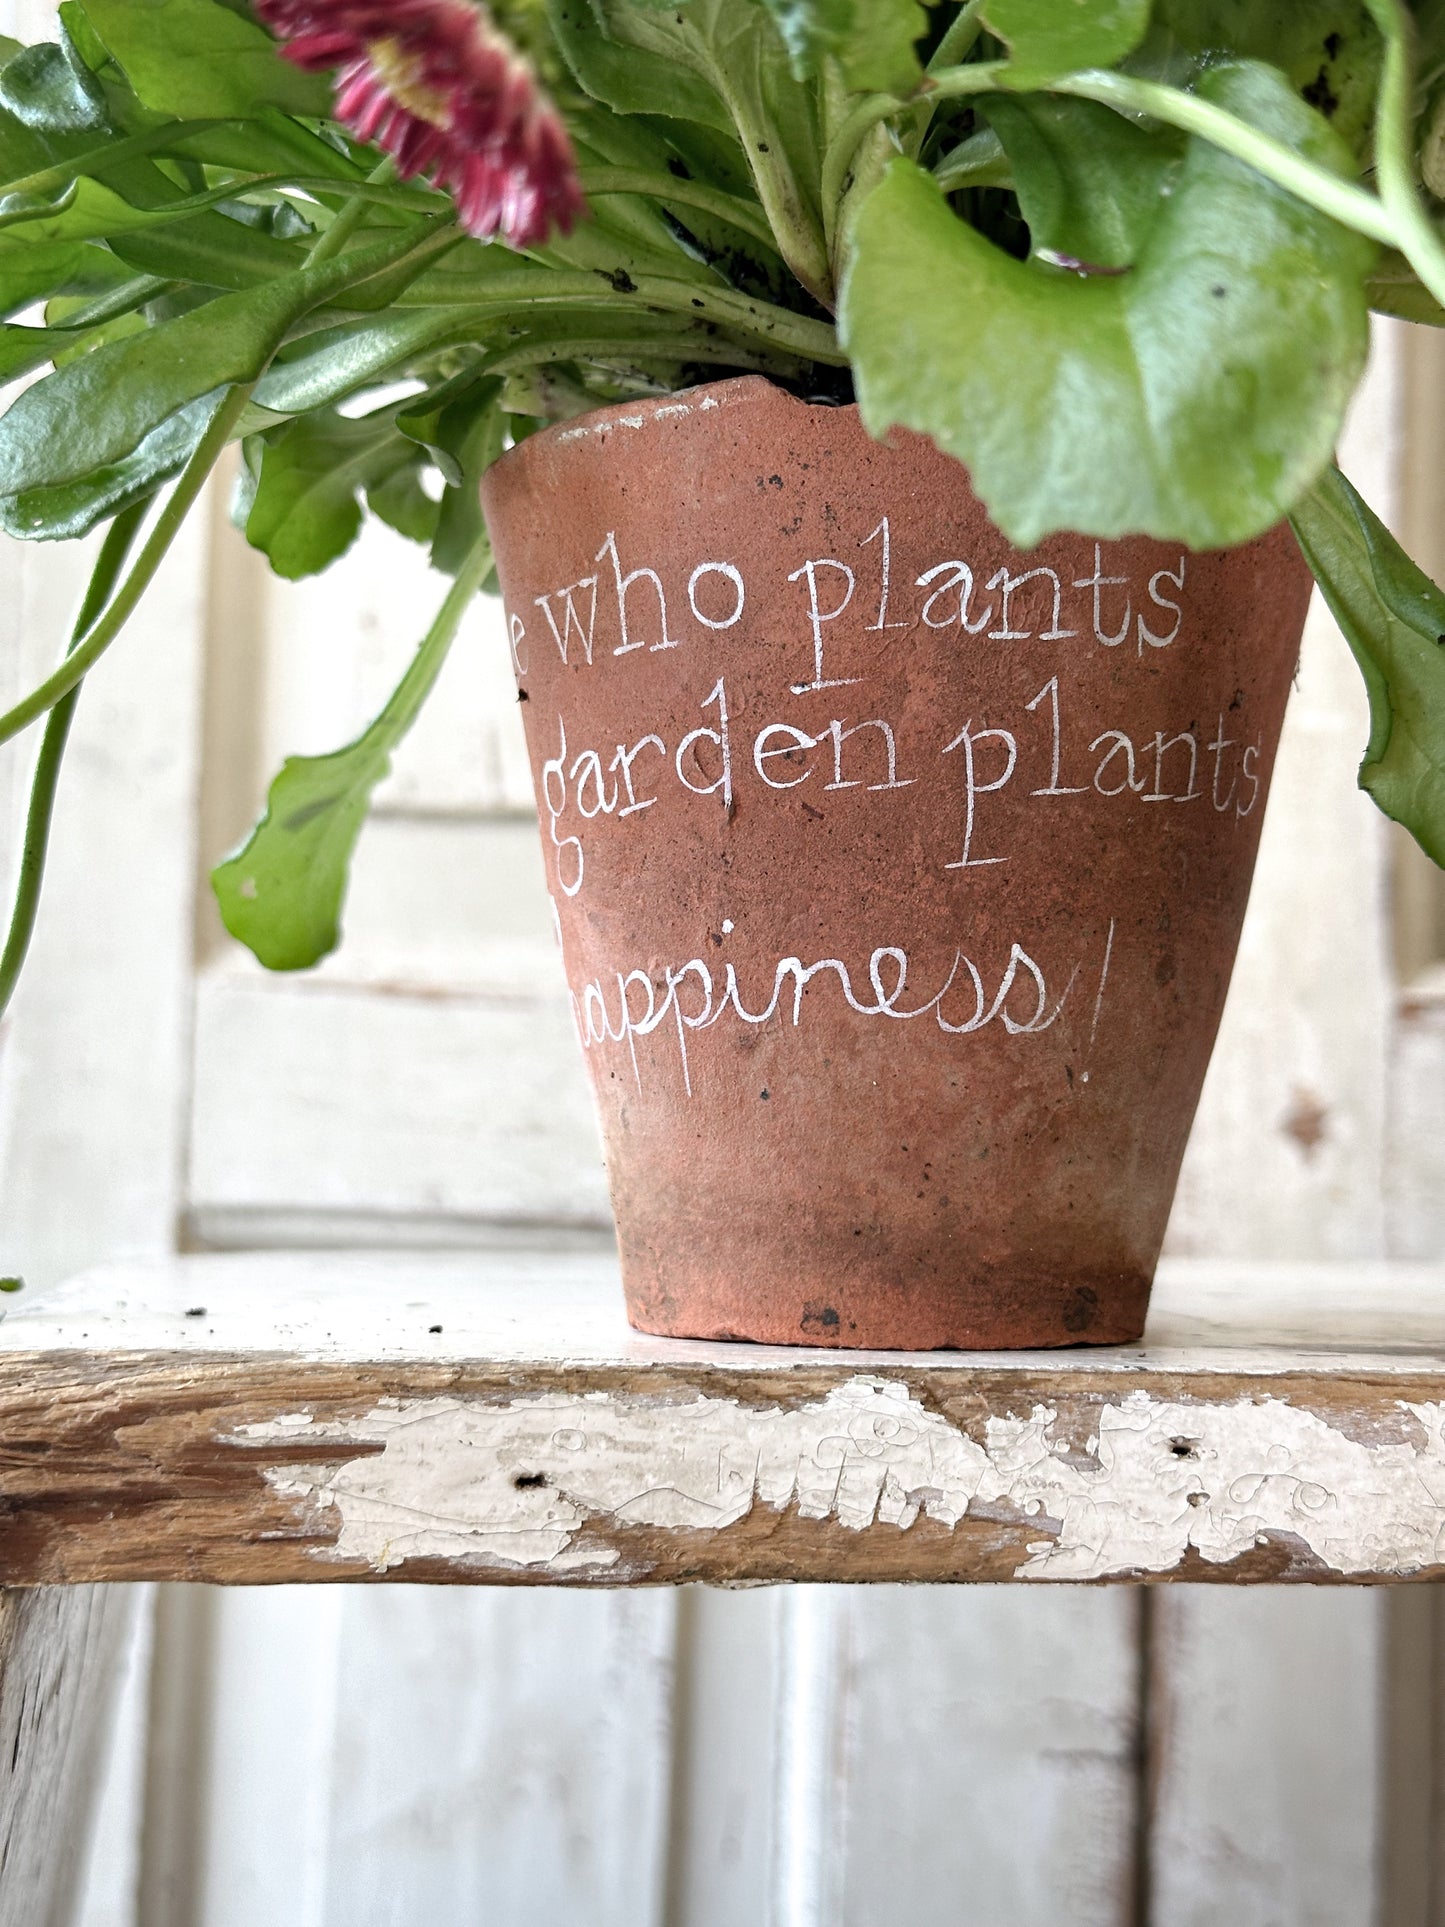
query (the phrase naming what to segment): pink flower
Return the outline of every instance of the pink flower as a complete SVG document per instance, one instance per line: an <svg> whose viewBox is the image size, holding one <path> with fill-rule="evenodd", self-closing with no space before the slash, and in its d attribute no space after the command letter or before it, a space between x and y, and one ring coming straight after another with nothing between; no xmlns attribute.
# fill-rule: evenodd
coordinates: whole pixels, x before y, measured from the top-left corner
<svg viewBox="0 0 1445 1927"><path fill-rule="evenodd" d="M281 39L286 57L308 71L336 69L335 115L358 139L390 153L403 179L424 175L451 193L467 231L484 240L499 234L515 248L539 245L553 229L568 232L584 210L571 143L557 110L542 90L529 64L497 27L481 0L256 0L256 12Z"/></svg>

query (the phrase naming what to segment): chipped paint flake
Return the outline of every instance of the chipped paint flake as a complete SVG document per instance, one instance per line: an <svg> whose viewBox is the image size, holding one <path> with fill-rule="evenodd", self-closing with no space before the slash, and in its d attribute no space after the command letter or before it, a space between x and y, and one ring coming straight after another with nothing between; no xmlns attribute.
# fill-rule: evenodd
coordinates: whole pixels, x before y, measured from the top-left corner
<svg viewBox="0 0 1445 1927"><path fill-rule="evenodd" d="M1407 1405L1424 1438L1367 1444L1277 1397L1174 1404L1137 1391L1103 1407L1087 1452L1057 1434L1057 1412L1040 1405L1025 1419L990 1419L980 1440L923 1405L902 1382L858 1374L820 1400L794 1409L759 1409L707 1395L676 1403L632 1393L556 1393L492 1404L449 1397L384 1403L343 1425L299 1423L295 1413L241 1429L240 1442L276 1447L303 1437L335 1443L339 1463L272 1466L266 1475L277 1492L339 1514L335 1555L385 1571L418 1556L562 1571L615 1565L618 1552L575 1544L583 1525L717 1531L739 1522L758 1504L858 1531L908 1530L922 1514L952 1529L973 1507L1038 1523L1018 1577L1075 1580L1175 1569L1190 1548L1215 1564L1237 1559L1267 1535L1288 1535L1340 1574L1398 1574L1440 1562L1445 1521L1445 1405ZM346 1457L349 1445L369 1446L367 1457Z"/></svg>

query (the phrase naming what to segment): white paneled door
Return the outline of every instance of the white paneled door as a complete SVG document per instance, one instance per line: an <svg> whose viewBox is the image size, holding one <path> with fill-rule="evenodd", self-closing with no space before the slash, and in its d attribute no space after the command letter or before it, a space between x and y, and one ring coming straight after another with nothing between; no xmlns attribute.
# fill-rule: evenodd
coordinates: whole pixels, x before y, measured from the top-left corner
<svg viewBox="0 0 1445 1927"><path fill-rule="evenodd" d="M253 1594L179 1588L146 1593L77 1927L556 1927L1046 1927L1358 1927L1382 1919L1382 1854L1428 1850L1387 1822L1386 1607L1374 1592L884 1588L619 1594L317 1587ZM578 1244L609 1237L598 1146L561 988L498 609L480 604L363 837L342 952L308 977L268 978L223 937L200 879L253 815L281 755L339 744L376 709L441 589L399 538L371 534L331 576L299 588L275 586L226 524L218 496L212 521L180 546L142 617L84 689L35 964L0 1045L0 1166L5 1259L38 1283L103 1257L212 1247ZM1443 1086L1391 963L1387 837L1352 782L1365 731L1362 697L1340 641L1317 611L1307 639L1239 971L1170 1234L1174 1250L1259 1258L1440 1252L1443 1154L1418 1142ZM36 678L57 650L77 587L73 557L0 548L0 692ZM1345 457L1376 501L1393 500L1402 352L1387 331ZM22 743L0 766L0 827L16 823L30 754ZM1412 1145L1407 1196L1385 1166L1395 1138Z"/></svg>

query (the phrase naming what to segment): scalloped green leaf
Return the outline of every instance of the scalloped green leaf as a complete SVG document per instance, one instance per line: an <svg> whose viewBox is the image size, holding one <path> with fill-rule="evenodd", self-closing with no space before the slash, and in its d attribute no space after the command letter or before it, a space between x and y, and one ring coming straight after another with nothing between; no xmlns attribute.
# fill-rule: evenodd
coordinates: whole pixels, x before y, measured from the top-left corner
<svg viewBox="0 0 1445 1927"><path fill-rule="evenodd" d="M269 789L265 814L242 849L212 870L211 881L226 927L271 970L308 969L337 946L352 853L369 809L372 791L390 771L391 734L375 724L354 743L323 757L288 757Z"/></svg>
<svg viewBox="0 0 1445 1927"><path fill-rule="evenodd" d="M1362 0L1155 0L1153 25L1133 65L1136 71L1158 71L1218 56L1265 61L1284 72L1296 91L1320 112L1357 156L1363 157L1370 145L1384 44Z"/></svg>
<svg viewBox="0 0 1445 1927"><path fill-rule="evenodd" d="M1138 46L1148 28L1152 0L987 0L983 16L990 30L1007 43L1017 78L1022 82L1039 80L1084 69L1114 66Z"/></svg>
<svg viewBox="0 0 1445 1927"><path fill-rule="evenodd" d="M980 495L1010 539L1027 549L1052 530L1075 529L1107 538L1138 531L1204 548L1246 541L1285 515L1327 463L1368 347L1364 282L1376 249L1202 141L1191 141L1178 174L1165 183L1127 272L1085 276L1011 258L955 217L929 176L899 157L859 211L840 313L864 421L876 436L898 423L925 432L968 465ZM1343 146L1272 68L1238 62L1209 69L1198 82L1201 94L1342 173L1350 166Z"/></svg>
<svg viewBox="0 0 1445 1927"><path fill-rule="evenodd" d="M733 132L732 121L722 100L703 72L695 52L696 34L691 21L681 9L664 17L645 7L626 6L625 0L548 0L548 17L558 43L579 86L594 99L621 113L661 114L700 123L726 133Z"/></svg>

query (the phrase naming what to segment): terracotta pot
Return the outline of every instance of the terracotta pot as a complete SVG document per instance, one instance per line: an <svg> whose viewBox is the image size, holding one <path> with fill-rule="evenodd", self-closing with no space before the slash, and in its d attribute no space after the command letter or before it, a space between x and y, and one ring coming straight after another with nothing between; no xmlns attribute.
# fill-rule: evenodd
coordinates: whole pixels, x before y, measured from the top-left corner
<svg viewBox="0 0 1445 1927"><path fill-rule="evenodd" d="M1049 1346L1136 1338L1234 957L1310 576L1286 528L1233 552L1184 555L1176 544L1057 537L1020 556L992 526L958 464L915 435L874 444L851 408L808 405L752 377L596 414L533 436L493 468L485 483L573 1008L600 1109L631 1321L653 1333L881 1348Z"/></svg>

